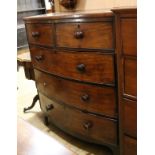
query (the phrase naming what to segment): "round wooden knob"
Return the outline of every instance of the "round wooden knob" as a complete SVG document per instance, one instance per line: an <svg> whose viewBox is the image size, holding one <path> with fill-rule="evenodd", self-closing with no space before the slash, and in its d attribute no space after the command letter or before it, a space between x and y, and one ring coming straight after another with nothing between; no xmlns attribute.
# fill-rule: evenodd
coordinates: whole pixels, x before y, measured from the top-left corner
<svg viewBox="0 0 155 155"><path fill-rule="evenodd" d="M82 39L84 36L84 32L80 30L79 30L75 32L74 37L77 39Z"/></svg>
<svg viewBox="0 0 155 155"><path fill-rule="evenodd" d="M40 36L40 33L38 32L32 32L32 37L34 37L35 38Z"/></svg>
<svg viewBox="0 0 155 155"><path fill-rule="evenodd" d="M80 39L84 38L84 33L82 29L81 31L81 26L82 25L78 24L76 29L74 33L74 36L76 39Z"/></svg>
<svg viewBox="0 0 155 155"><path fill-rule="evenodd" d="M46 81L45 83L44 81L43 86L46 87L47 85Z"/></svg>
<svg viewBox="0 0 155 155"><path fill-rule="evenodd" d="M35 56L35 59L38 61L42 61L44 59L43 55L38 55L40 56Z"/></svg>
<svg viewBox="0 0 155 155"><path fill-rule="evenodd" d="M47 105L46 106L46 111L49 111L53 109L55 107L51 104Z"/></svg>
<svg viewBox="0 0 155 155"><path fill-rule="evenodd" d="M93 123L90 121L88 121L84 123L83 126L85 130L88 130L93 127Z"/></svg>
<svg viewBox="0 0 155 155"><path fill-rule="evenodd" d="M85 94L81 96L82 101L86 101L84 102L89 101L89 95L87 94Z"/></svg>
<svg viewBox="0 0 155 155"><path fill-rule="evenodd" d="M86 69L84 64L80 64L78 65L77 65L76 69L80 72L85 72Z"/></svg>

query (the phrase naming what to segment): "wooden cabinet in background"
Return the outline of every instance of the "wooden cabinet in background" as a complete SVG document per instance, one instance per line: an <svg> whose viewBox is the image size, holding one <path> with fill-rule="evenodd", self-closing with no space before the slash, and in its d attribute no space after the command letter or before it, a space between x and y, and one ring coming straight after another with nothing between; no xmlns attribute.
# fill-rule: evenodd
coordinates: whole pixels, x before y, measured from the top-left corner
<svg viewBox="0 0 155 155"><path fill-rule="evenodd" d="M125 8L127 9L121 8L123 9L114 9L116 24L116 50L117 56L118 86L119 118L120 122L119 124L119 128L121 152L122 155L135 155L137 154L136 150L137 146L137 96L137 9L133 8Z"/></svg>

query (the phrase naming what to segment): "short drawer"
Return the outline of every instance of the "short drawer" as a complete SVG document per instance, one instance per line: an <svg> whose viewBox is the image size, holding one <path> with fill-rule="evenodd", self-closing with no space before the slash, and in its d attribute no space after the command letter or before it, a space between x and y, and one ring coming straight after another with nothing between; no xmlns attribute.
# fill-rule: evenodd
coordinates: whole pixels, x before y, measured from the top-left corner
<svg viewBox="0 0 155 155"><path fill-rule="evenodd" d="M73 109L60 104L58 104L52 101L40 93L39 94L42 110L49 116L49 120L53 123L58 127L75 136L82 139L96 143L106 143L114 145L118 144L117 143L117 122L106 118L94 115L90 115L89 113L84 113L78 110Z"/></svg>
<svg viewBox="0 0 155 155"><path fill-rule="evenodd" d="M114 85L115 81L114 72L114 56L110 54L104 54L100 53L100 54L85 52L55 52L51 50L44 48L42 48L30 47L31 55L32 60L34 67L53 74L64 77L81 81L91 82L95 83L104 84L110 84Z"/></svg>
<svg viewBox="0 0 155 155"><path fill-rule="evenodd" d="M84 111L87 111L104 115L112 117L117 117L117 109L115 95L115 89L110 87L98 87L93 85L78 83L80 82L75 82L56 77L46 73L40 72L42 71L35 70L35 77L37 88L38 90L50 98L61 102L80 109Z"/></svg>
<svg viewBox="0 0 155 155"><path fill-rule="evenodd" d="M56 25L56 43L58 47L62 47L79 48L98 49L114 49L113 40L113 23L111 22L98 22L94 23L60 23Z"/></svg>
<svg viewBox="0 0 155 155"><path fill-rule="evenodd" d="M124 108L123 112L123 116L124 120L123 119L124 123L123 121L124 127L124 132L128 135L136 138L137 136L137 105L136 101L134 101L127 99L124 98L123 101L123 107L124 105L123 110Z"/></svg>
<svg viewBox="0 0 155 155"><path fill-rule="evenodd" d="M128 136L124 136L124 144L122 145L124 145L123 149L124 147L123 154L124 155L137 155L137 140L129 137Z"/></svg>
<svg viewBox="0 0 155 155"><path fill-rule="evenodd" d="M37 44L38 45L53 46L54 42L53 44L53 25L51 24L26 24L26 28L28 40L29 43Z"/></svg>

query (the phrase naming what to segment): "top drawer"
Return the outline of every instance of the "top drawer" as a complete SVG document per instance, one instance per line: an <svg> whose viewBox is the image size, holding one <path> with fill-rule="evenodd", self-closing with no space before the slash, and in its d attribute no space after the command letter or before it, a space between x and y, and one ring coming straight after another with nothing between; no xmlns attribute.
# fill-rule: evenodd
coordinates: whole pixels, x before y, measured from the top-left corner
<svg viewBox="0 0 155 155"><path fill-rule="evenodd" d="M112 49L114 48L113 41L113 29L112 22L98 22L94 23L65 23L57 24L56 27L56 33L57 37L56 42L58 47L63 47L78 48L97 49Z"/></svg>
<svg viewBox="0 0 155 155"><path fill-rule="evenodd" d="M26 24L26 28L27 32L28 42L31 43L41 45L49 46L53 46L54 42L53 41L53 25L51 24L40 24L36 23L38 24Z"/></svg>

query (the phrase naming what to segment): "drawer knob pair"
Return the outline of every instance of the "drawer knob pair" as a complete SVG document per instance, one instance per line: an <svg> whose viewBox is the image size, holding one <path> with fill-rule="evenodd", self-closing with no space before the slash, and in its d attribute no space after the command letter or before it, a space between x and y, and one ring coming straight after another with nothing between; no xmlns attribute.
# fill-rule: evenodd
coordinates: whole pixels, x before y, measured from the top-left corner
<svg viewBox="0 0 155 155"><path fill-rule="evenodd" d="M40 36L40 33L38 32L32 32L32 37L36 38Z"/></svg>
<svg viewBox="0 0 155 155"><path fill-rule="evenodd" d="M53 109L55 107L51 104L47 105L46 106L46 111L49 111Z"/></svg>
<svg viewBox="0 0 155 155"><path fill-rule="evenodd" d="M85 130L88 130L93 127L93 123L91 121L87 121L83 123L83 126Z"/></svg>
<svg viewBox="0 0 155 155"><path fill-rule="evenodd" d="M38 61L42 61L44 59L43 55L38 55L40 56L35 56L35 59Z"/></svg>
<svg viewBox="0 0 155 155"><path fill-rule="evenodd" d="M77 39L82 39L84 37L84 33L80 28L80 24L79 26L78 24L77 29L74 34L74 37Z"/></svg>
<svg viewBox="0 0 155 155"><path fill-rule="evenodd" d="M80 64L76 66L76 69L80 72L82 73L85 72L86 68L84 64Z"/></svg>

